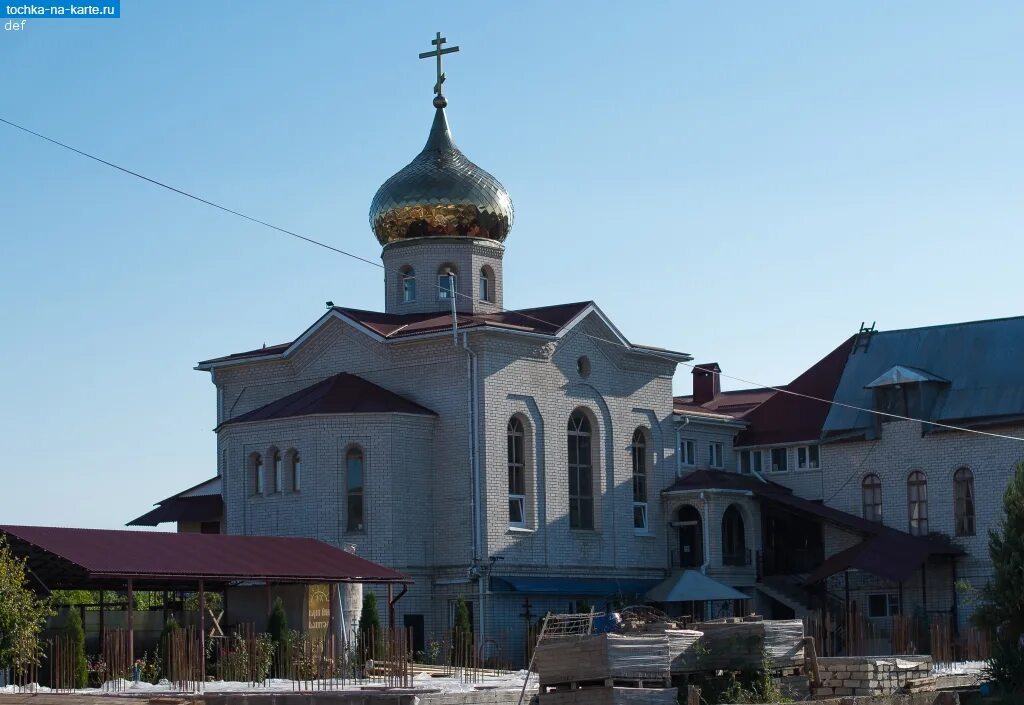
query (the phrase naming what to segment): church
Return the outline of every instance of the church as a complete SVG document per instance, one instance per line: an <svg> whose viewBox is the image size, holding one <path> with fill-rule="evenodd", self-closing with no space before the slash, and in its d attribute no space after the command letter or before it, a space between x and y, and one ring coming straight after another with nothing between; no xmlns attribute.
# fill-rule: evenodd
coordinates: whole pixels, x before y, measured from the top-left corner
<svg viewBox="0 0 1024 705"><path fill-rule="evenodd" d="M823 611L878 620L918 610L949 615L955 631L968 625L954 585L966 577L980 587L990 573L982 537L999 520L996 511L976 511L975 493L994 506L1021 457L1024 381L1019 367L998 356L980 365L971 351L1024 346L1024 318L852 336L786 386L722 392L718 364L693 365L691 355L628 341L594 301L559 303L532 309L505 308L503 260L506 242L514 246L512 200L500 182L458 150L449 127L440 58L454 50L439 33L426 57L438 61L432 120L423 150L379 188L369 209L385 272L383 312L333 305L292 341L201 361L216 387L217 477L167 499L133 525L177 521L180 530L317 538L408 575L415 583L393 603L398 624L413 628L417 652L449 631L456 599L468 603L477 645L494 644L482 654L518 661L527 628L546 613L630 605L688 573L750 601L718 602L712 617L747 608L781 619ZM673 398L672 380L679 363L693 368L693 395ZM973 435L956 429L964 425L997 430ZM933 519L928 525L928 478L932 479Z"/></svg>
<svg viewBox="0 0 1024 705"><path fill-rule="evenodd" d="M399 622L429 635L446 632L452 602L460 595L470 604L479 642L523 625L524 604L535 620L549 610L565 612L573 599L640 594L664 577L663 518L657 492L675 478L672 379L677 364L690 356L628 341L593 301L562 303L525 310L505 309L503 255L515 220L511 198L499 181L464 155L453 140L439 79L426 144L418 155L381 186L371 204L370 221L385 269L383 312L332 306L291 342L199 362L216 386L219 478L227 534L315 536L411 576L416 582L397 604Z"/></svg>

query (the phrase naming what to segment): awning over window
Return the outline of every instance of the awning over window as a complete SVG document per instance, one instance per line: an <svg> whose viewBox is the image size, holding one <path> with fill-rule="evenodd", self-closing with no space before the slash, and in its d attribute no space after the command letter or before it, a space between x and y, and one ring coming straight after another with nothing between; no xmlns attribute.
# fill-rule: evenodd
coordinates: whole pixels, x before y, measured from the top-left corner
<svg viewBox="0 0 1024 705"><path fill-rule="evenodd" d="M731 587L713 579L696 570L683 570L672 575L647 592L645 596L648 601L661 603L678 602L699 602L719 600L746 600L751 598L747 595Z"/></svg>
<svg viewBox="0 0 1024 705"><path fill-rule="evenodd" d="M649 579L623 578L581 578L534 576L503 576L490 578L490 589L494 592L509 592L544 595L562 595L572 597L611 597L619 595L640 595L651 589L658 581Z"/></svg>

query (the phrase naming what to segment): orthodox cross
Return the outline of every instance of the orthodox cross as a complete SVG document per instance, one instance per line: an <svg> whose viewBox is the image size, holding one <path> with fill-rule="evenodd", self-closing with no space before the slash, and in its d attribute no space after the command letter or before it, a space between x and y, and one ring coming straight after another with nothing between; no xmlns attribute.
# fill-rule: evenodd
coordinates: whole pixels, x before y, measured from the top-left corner
<svg viewBox="0 0 1024 705"><path fill-rule="evenodd" d="M418 54L420 59L436 57L436 63L437 81L434 87L434 92L438 97L442 97L442 85L445 80L445 75L442 69L442 55L460 51L458 46L446 48L442 48L443 44L447 41L445 37L442 37L441 32L436 32L436 38L431 41L431 44L435 46L434 50Z"/></svg>

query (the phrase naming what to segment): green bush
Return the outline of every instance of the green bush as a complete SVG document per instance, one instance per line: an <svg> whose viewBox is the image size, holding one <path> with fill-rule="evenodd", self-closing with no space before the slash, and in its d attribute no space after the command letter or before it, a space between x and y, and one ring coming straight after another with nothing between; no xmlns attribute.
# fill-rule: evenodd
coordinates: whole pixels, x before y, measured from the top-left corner
<svg viewBox="0 0 1024 705"><path fill-rule="evenodd" d="M375 658L381 651L381 627L379 618L377 597L373 592L367 592L364 597L359 624L359 652L363 660Z"/></svg>

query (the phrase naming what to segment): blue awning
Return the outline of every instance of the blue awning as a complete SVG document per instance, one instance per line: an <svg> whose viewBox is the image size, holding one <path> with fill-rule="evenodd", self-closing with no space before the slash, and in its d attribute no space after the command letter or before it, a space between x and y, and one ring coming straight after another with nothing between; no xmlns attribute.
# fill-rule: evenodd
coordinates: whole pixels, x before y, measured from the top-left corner
<svg viewBox="0 0 1024 705"><path fill-rule="evenodd" d="M614 578L579 578L536 576L502 576L490 578L490 591L495 592L513 592L517 593L574 596L609 597L619 595L639 595L645 593L658 583L658 579Z"/></svg>

